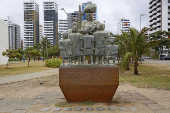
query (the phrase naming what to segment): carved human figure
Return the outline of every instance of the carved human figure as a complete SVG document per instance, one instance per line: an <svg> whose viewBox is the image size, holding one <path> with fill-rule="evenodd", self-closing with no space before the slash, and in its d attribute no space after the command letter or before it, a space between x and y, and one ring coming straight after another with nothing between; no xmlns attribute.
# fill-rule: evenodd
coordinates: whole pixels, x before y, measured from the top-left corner
<svg viewBox="0 0 170 113"><path fill-rule="evenodd" d="M72 50L71 52L71 50L72 44L70 39L63 39L65 40L61 40L59 41L60 55L63 59L63 63L64 65L66 60L68 62L66 63L71 63Z"/></svg>
<svg viewBox="0 0 170 113"><path fill-rule="evenodd" d="M118 52L118 46L116 45L114 45L114 39L116 38L112 37L110 37L106 39L105 43L106 47L105 45L105 52L106 58L108 65L110 63L109 60L112 60L114 64L114 62L117 56Z"/></svg>
<svg viewBox="0 0 170 113"><path fill-rule="evenodd" d="M72 60L73 58L76 64L78 62L80 64L82 60L83 53L83 49L82 36L80 33L71 33L70 32L69 37L72 43L71 52L72 50Z"/></svg>
<svg viewBox="0 0 170 113"><path fill-rule="evenodd" d="M85 57L89 57L89 59L88 63L92 64L93 62L93 56L94 52L93 54L94 42L94 36L92 35L84 35L83 37L82 35L83 45L84 45L83 48L83 59L85 62Z"/></svg>
<svg viewBox="0 0 170 113"><path fill-rule="evenodd" d="M95 49L96 63L101 64L102 64L104 59L105 53L104 54L105 48L105 40L108 36L107 32L102 31L98 31L94 33L94 44L95 42L94 46L95 44Z"/></svg>

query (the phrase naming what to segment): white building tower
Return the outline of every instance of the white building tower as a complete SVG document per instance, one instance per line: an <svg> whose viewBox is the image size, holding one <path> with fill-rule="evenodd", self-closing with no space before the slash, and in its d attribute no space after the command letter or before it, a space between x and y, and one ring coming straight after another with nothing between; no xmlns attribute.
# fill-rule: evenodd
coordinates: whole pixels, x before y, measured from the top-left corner
<svg viewBox="0 0 170 113"><path fill-rule="evenodd" d="M149 18L150 28L151 28L150 33L153 33L157 31L170 31L170 0L150 0L149 3L149 16L150 20Z"/></svg>

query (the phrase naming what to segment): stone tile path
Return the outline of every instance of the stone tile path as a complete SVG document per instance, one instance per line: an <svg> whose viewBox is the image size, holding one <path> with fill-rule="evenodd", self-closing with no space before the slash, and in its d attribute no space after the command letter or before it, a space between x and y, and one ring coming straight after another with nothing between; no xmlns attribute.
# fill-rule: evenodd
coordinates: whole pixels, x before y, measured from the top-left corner
<svg viewBox="0 0 170 113"><path fill-rule="evenodd" d="M0 77L0 85L3 84L7 84L21 81L28 80L36 78L44 77L53 75L57 73L58 71L58 69L52 69L50 70L43 71L41 72L37 72L26 74L17 75L2 77Z"/></svg>

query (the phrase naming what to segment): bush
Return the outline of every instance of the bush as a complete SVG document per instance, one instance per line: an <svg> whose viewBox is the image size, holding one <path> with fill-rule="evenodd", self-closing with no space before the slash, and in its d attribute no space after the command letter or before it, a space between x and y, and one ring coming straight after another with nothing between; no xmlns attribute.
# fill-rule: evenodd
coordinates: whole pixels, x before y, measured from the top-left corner
<svg viewBox="0 0 170 113"><path fill-rule="evenodd" d="M8 59L9 63L11 61L19 61L19 59L15 58L10 58Z"/></svg>
<svg viewBox="0 0 170 113"><path fill-rule="evenodd" d="M62 61L61 59L55 58L51 58L53 59L49 59L45 61L45 65L48 67L53 68L57 68L61 65Z"/></svg>

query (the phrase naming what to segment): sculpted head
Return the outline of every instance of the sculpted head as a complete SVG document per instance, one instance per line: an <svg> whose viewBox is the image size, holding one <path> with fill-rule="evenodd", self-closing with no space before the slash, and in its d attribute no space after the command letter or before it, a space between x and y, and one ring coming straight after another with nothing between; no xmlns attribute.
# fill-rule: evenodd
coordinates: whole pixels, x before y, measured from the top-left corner
<svg viewBox="0 0 170 113"><path fill-rule="evenodd" d="M86 14L88 22L89 21L93 21L93 14L96 13L96 4L91 3L93 2L88 2L87 6L85 8L84 13Z"/></svg>

